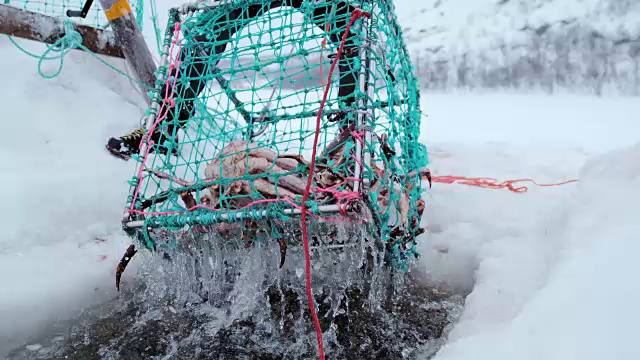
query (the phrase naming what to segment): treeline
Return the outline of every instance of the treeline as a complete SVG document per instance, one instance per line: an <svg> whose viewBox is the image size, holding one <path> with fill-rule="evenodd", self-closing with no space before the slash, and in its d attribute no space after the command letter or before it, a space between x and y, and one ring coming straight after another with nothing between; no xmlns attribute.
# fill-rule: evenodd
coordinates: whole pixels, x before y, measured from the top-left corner
<svg viewBox="0 0 640 360"><path fill-rule="evenodd" d="M421 80L421 88L427 91L470 90L493 90L540 91L551 93L563 92L586 93L600 95L608 94L640 96L640 36L630 36L622 33L613 39L589 28L573 25L555 29L549 26L533 29L522 29L526 33L525 40L516 45L497 38L496 45L489 49L458 51L454 54L447 52L445 45L436 49L413 52L412 56L417 75Z"/></svg>

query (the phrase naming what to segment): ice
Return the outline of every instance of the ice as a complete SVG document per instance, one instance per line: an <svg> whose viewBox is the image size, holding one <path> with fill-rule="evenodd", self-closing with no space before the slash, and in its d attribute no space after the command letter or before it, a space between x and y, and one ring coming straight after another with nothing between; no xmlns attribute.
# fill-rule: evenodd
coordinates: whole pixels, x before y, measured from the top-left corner
<svg viewBox="0 0 640 360"><path fill-rule="evenodd" d="M29 344L31 345L27 345L26 348L31 351L37 351L41 349L42 347L42 345L38 344Z"/></svg>

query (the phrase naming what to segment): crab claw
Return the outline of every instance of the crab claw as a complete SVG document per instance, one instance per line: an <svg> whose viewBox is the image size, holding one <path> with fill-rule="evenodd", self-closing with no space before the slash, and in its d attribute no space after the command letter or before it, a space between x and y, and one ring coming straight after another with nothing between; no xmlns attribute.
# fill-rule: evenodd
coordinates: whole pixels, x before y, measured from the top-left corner
<svg viewBox="0 0 640 360"><path fill-rule="evenodd" d="M417 212L419 216L423 216L422 215L425 209L425 201L422 199L418 199L416 203Z"/></svg>
<svg viewBox="0 0 640 360"><path fill-rule="evenodd" d="M196 203L195 199L191 193L192 192L186 191L180 193L180 196L185 205L186 209L191 209L195 207Z"/></svg>
<svg viewBox="0 0 640 360"><path fill-rule="evenodd" d="M286 242L284 238L283 238L278 239L278 240L280 248L280 252L281 256L280 259L280 263L279 268L282 268L285 262L287 250L287 246Z"/></svg>

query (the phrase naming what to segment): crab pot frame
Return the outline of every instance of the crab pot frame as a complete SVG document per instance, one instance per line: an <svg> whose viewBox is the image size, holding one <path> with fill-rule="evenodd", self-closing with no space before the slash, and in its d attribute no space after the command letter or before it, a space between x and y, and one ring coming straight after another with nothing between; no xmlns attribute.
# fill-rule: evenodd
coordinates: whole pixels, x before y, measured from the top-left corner
<svg viewBox="0 0 640 360"><path fill-rule="evenodd" d="M329 96L322 115L321 139L314 169L314 199L307 203L314 221L338 228L344 225L323 220L328 217L364 222L374 241L401 255L415 254L415 237L422 232L419 225L424 206L421 202L421 168L426 166L426 149L418 143L420 117L418 88L391 2L380 0L343 1L333 0L316 3L300 0L232 0L187 4L171 10L153 100L144 123L148 135L158 128L166 139L176 139L179 130L183 131L182 140L167 140L161 144L143 142L137 162L123 223L125 231L141 240L151 249L156 249L154 233L169 231L184 237L187 232L210 231L221 224L239 231L256 222L299 222L301 193L283 185L305 179L310 171L304 142L312 138L323 92L329 86ZM240 46L241 41L253 36L247 24L267 17L272 32L289 28L290 42L273 48L292 48L288 56L284 50L266 60L260 58L261 47L273 46L275 41ZM176 114L185 109L189 100L196 111L188 120L162 120L168 115L167 106ZM277 154L268 167L250 167L263 151ZM286 16L277 17L282 8L292 10L305 20L287 27ZM298 167L275 172L277 162L285 157L298 159ZM196 92L174 90L199 76L201 85ZM357 19L346 36L346 26L356 8L372 15ZM227 194L234 184L249 184L250 190L233 197ZM324 187L316 175L320 166L324 169L324 178L333 181ZM325 84L330 65L335 59L333 83ZM304 99L299 104L291 105L285 101L292 94ZM249 53L256 55L252 65L243 64L241 58ZM242 168L244 173L226 176L229 168ZM309 30L307 25L322 25L324 32ZM341 42L344 46L343 57L335 58ZM299 124L298 134L288 130L292 123ZM228 27L230 34L221 42L216 34L224 34ZM215 195L203 206L207 190ZM271 92L269 100L253 100ZM248 206L241 206L244 197L253 201ZM243 152L235 163L225 161ZM174 101L162 97L175 91ZM270 187L256 190L258 181ZM308 60L316 55L320 60L313 64ZM298 62L291 66L285 62L296 58ZM293 25L302 27L294 36ZM249 90L242 86L242 80L249 83ZM285 92L283 84L289 79L289 87ZM275 76L264 69L275 68ZM296 247L300 241L288 239ZM274 19L285 23L273 25ZM316 90L315 100L309 95ZM295 89L302 81L303 89ZM217 29L208 33L202 29Z"/></svg>

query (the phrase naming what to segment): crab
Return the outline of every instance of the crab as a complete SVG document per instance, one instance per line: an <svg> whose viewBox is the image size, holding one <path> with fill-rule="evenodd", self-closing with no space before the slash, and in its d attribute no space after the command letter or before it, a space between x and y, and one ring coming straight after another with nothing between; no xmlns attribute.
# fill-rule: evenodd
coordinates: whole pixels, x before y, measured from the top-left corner
<svg viewBox="0 0 640 360"><path fill-rule="evenodd" d="M377 203L380 209L386 209L388 208L392 193L399 196L397 202L393 204L399 214L399 223L390 231L391 242L387 246L391 246L398 241L405 250L410 240L423 233L424 229L420 227L420 220L425 209L425 203L423 199L418 199L415 204L415 211L409 219L410 207L410 193L413 187L409 180L417 175L428 180L431 187L431 175L429 169L422 169L417 173L411 173L404 175L391 173L393 171L387 171L384 165L392 162L396 152L389 146L387 136L384 134L378 137L383 156L385 157L386 162L382 162L383 167L377 166L373 159L370 165L375 177L369 190L369 192L375 195ZM415 228L415 232L411 230Z"/></svg>
<svg viewBox="0 0 640 360"><path fill-rule="evenodd" d="M208 188L208 192L199 197L201 203L213 209L219 209L224 201L228 208L242 208L252 203L258 194L267 199L284 199L295 200L303 194L306 186L309 162L300 155L295 154L279 154L275 151L244 140L236 140L227 144L219 155L207 165L204 171L206 182L211 184ZM346 176L335 170L347 161L346 146L343 137L339 137L327 149L315 164L311 192L316 195L316 200L330 200L331 192L321 191L345 183L347 191L352 189L346 180ZM405 228L411 225L409 220L410 206L410 198L408 192L403 190L402 179L379 167L372 162L371 168L376 176L369 191L377 194L377 204L381 209L388 208L392 193L398 195L398 199L395 203L401 225ZM384 155L390 161L393 155L384 135L380 137ZM420 208L424 207L423 200L418 200L422 204L416 204ZM225 179L231 182L224 184Z"/></svg>
<svg viewBox="0 0 640 360"><path fill-rule="evenodd" d="M298 203L306 188L310 163L300 154L282 154L254 143L240 140L227 143L218 156L208 163L204 171L205 178L199 181L200 185L182 180L152 169L146 169L161 178L173 179L177 184L194 189L205 189L200 195L200 204L210 209L240 209L260 200L267 199L291 200ZM404 177L377 166L372 160L370 167L376 175L367 191L377 195L374 200L380 209L387 209L391 203L399 215L397 225L392 231L392 242L407 243L412 232L406 230L419 227L419 220L424 209L424 201L420 199L416 203L417 210L410 219L410 189L403 185ZM340 201L333 196L338 185L345 185L344 191L354 191L345 174L335 170L343 168L347 161L348 155L346 140L349 132L347 128L334 140L318 158L315 164L311 192L317 201L332 203ZM383 135L379 139L387 163L391 163L394 154ZM189 190L180 194L188 210L199 206ZM286 244L283 239L278 239L281 247L281 267L286 253ZM222 234L230 231L224 223L213 227ZM332 187L332 191L322 191ZM417 235L423 230L418 228Z"/></svg>
<svg viewBox="0 0 640 360"><path fill-rule="evenodd" d="M228 143L219 156L210 162L206 167L204 172L207 183L214 183L208 187L208 194L204 194L200 198L201 203L216 210L224 198L231 209L244 207L255 201L254 196L258 193L268 200L277 198L294 200L304 193L307 181L306 173L310 163L300 155L285 154L281 155L271 149L260 147L254 143L248 143L242 139ZM344 177L333 170L331 166L325 161L319 161L313 174L314 182L310 190L313 194L320 188L326 189L344 183ZM328 158L344 162L344 156L340 152ZM318 199L327 198L328 194L321 192L316 195ZM231 180L229 184L221 184L224 179Z"/></svg>

